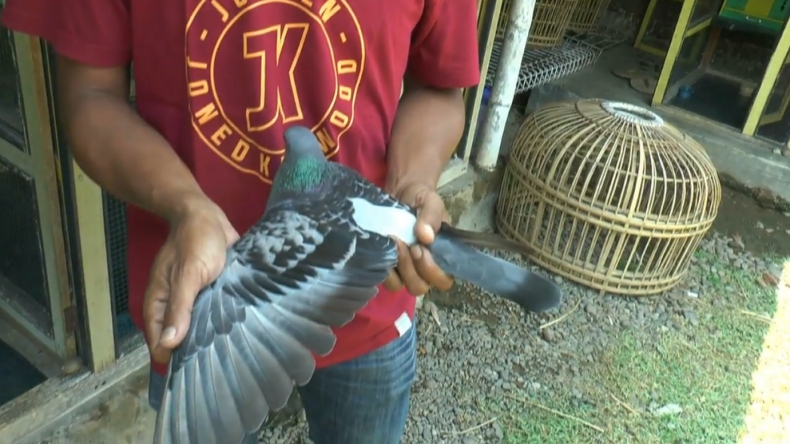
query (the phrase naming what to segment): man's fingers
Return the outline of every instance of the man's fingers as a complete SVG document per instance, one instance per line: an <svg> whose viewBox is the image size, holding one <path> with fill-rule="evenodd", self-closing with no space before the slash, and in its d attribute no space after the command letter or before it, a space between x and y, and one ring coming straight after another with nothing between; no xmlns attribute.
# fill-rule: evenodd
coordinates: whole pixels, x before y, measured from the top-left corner
<svg viewBox="0 0 790 444"><path fill-rule="evenodd" d="M158 363L165 364L169 362L172 354L172 348L168 348L161 345L161 343L155 343L150 349L150 353L153 359Z"/></svg>
<svg viewBox="0 0 790 444"><path fill-rule="evenodd" d="M166 280L160 276L165 275L157 268L158 264L156 262L152 270L150 281L145 291L143 308L144 328L145 338L151 354L157 361L162 362L170 356L162 356L156 350L161 337L164 319L163 315L166 309L169 293L169 289Z"/></svg>
<svg viewBox="0 0 790 444"><path fill-rule="evenodd" d="M409 248L406 244L399 240L398 243L398 264L397 269L401 279L407 290L411 294L416 296L426 293L430 288L429 284L422 279L415 269L412 259L412 255Z"/></svg>
<svg viewBox="0 0 790 444"><path fill-rule="evenodd" d="M415 228L415 234L420 243L424 245L429 245L434 241L435 233L440 229L442 222L447 221L447 214L441 197L436 192L430 192L423 195L420 210ZM442 291L448 290L453 285L453 278L445 274L434 261L428 249L420 245L416 245L411 247L413 265L418 275L424 282Z"/></svg>
<svg viewBox="0 0 790 444"><path fill-rule="evenodd" d="M416 254L412 254L413 263L416 270L419 275L432 286L436 287L439 291L448 291L452 286L454 281L453 277L446 275L442 269L435 263L429 250L421 246L412 246L412 250L419 249L423 250Z"/></svg>
<svg viewBox="0 0 790 444"><path fill-rule="evenodd" d="M415 228L415 234L420 243L429 244L433 242L436 233L440 228L442 223L446 218L446 213L443 202L438 194L431 192L424 195L423 201L417 216L417 222Z"/></svg>
<svg viewBox="0 0 790 444"><path fill-rule="evenodd" d="M145 327L145 335L150 345L158 342L161 334L162 326L162 316L157 316L157 309L164 309L166 302L166 292L158 287L149 287L146 291L143 316Z"/></svg>
<svg viewBox="0 0 790 444"><path fill-rule="evenodd" d="M430 245L434 241L436 232L441 228L442 223L449 221L442 199L430 185L413 183L400 188L396 196L404 202L417 208L417 220L413 231L418 243L410 248L400 242L398 244L399 259L397 269L401 280L411 294L416 295L424 294L433 286L443 291L448 289L452 286L453 278L448 276L436 265L427 249L423 245Z"/></svg>
<svg viewBox="0 0 790 444"><path fill-rule="evenodd" d="M392 292L396 292L401 289L404 285L403 281L398 273L397 264L395 268L394 268L383 282L384 287L388 290ZM399 244L400 240L394 237L390 238L396 243L396 247L400 256L401 250Z"/></svg>
<svg viewBox="0 0 790 444"><path fill-rule="evenodd" d="M164 313L166 313L168 305L169 287L160 280L153 279L146 291L144 307L145 334L151 356L156 362L165 363L169 361L172 350L161 345L164 326Z"/></svg>
<svg viewBox="0 0 790 444"><path fill-rule="evenodd" d="M396 269L393 269L388 276L383 282L384 287L391 292L395 292L399 290L403 287L403 283Z"/></svg>
<svg viewBox="0 0 790 444"><path fill-rule="evenodd" d="M179 345L183 340L189 327L191 319L191 314L195 299L202 286L200 276L195 266L184 265L179 272L174 274L171 278L171 292L168 305L164 315L164 327L158 345L171 350Z"/></svg>
<svg viewBox="0 0 790 444"><path fill-rule="evenodd" d="M415 226L415 234L419 242L426 245L430 245L434 241L435 235L435 231L428 222L422 221L419 220Z"/></svg>
<svg viewBox="0 0 790 444"><path fill-rule="evenodd" d="M161 346L160 343L164 326L162 313L166 311L166 301L157 300L151 304L159 314L152 317L146 317L145 321L146 337L150 353L154 360L161 363L165 363L169 361L172 350Z"/></svg>

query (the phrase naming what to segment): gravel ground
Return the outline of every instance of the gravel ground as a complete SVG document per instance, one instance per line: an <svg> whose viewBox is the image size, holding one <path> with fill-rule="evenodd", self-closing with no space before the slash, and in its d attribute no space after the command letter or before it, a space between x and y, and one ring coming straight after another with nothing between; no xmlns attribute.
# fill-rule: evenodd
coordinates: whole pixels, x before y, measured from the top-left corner
<svg viewBox="0 0 790 444"><path fill-rule="evenodd" d="M565 292L564 304L557 313L524 316L517 306L484 294L474 288L459 284L450 293L429 295L419 315L418 374L413 390L411 411L403 443L453 443L466 444L503 442L507 431L497 419L492 406L499 399L532 397L548 392L562 391L578 402L584 402L583 385L590 385L588 369L593 366L610 343L617 341L625 330L656 331L672 329L683 331L685 325L696 326L706 314L699 309L709 292L730 269L747 270L770 281L770 276L778 277L781 272L777 265L757 258L744 251L740 237L727 237L711 233L695 256L691 269L683 283L663 297L627 298L602 295L554 276ZM263 433L261 442L290 443L307 442L305 419L301 415L296 421ZM541 326L570 312L567 317L547 328ZM726 302L711 296L709 303L713 305ZM540 274L545 272L533 266Z"/></svg>

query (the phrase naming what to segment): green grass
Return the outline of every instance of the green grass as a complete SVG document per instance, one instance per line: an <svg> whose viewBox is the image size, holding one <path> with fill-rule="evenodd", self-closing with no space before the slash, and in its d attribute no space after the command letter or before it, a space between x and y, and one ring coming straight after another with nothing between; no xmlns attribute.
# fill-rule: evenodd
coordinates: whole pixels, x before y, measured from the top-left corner
<svg viewBox="0 0 790 444"><path fill-rule="evenodd" d="M717 263L716 257L699 253L696 257L706 270L712 265L725 272L723 276L714 275L706 276L715 289L693 304L699 319L697 326L680 320L681 329L663 328L657 331L628 330L589 368L575 397L570 393L540 391L530 399L525 391L521 396L524 401L508 397L487 402L486 409L492 416L496 415L506 434L506 441L513 444L544 443L736 443L743 426L752 388L752 377L769 324L763 316L772 317L775 311L776 289L758 285L755 275ZM662 416L655 416L651 410L669 404L678 404L683 412ZM723 302L717 305L710 304L711 297Z"/></svg>

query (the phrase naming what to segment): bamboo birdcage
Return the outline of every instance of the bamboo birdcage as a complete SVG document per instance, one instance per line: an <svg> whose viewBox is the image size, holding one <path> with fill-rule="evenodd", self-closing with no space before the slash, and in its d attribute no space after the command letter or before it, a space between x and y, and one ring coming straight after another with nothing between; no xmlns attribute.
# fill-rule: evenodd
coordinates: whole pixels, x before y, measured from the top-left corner
<svg viewBox="0 0 790 444"><path fill-rule="evenodd" d="M611 0L578 0L577 4L572 14L569 22L568 29L582 33L593 31L598 25Z"/></svg>
<svg viewBox="0 0 790 444"><path fill-rule="evenodd" d="M537 0L536 2L527 42L529 47L556 47L562 43L572 14L578 0ZM508 21L510 5L510 0L504 0L502 6L496 33L496 38L504 38Z"/></svg>
<svg viewBox="0 0 790 444"><path fill-rule="evenodd" d="M522 242L536 250L533 261L553 272L579 283L607 292L632 295L656 294L674 287L686 273L693 253L715 219L721 199L721 187L715 168L702 147L691 138L666 123L655 113L633 105L592 99L551 103L537 110L521 124L513 143L497 207L496 225L504 236Z"/></svg>

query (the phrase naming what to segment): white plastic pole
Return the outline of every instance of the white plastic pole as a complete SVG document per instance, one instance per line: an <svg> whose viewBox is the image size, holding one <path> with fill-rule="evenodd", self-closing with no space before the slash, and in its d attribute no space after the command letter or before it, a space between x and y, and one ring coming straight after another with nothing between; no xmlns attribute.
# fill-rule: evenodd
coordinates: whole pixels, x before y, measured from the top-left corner
<svg viewBox="0 0 790 444"><path fill-rule="evenodd" d="M491 171L496 167L505 127L515 92L530 30L535 6L535 0L511 0L506 32L501 55L498 64L491 95L483 125L480 145L475 159L477 166L484 170Z"/></svg>

